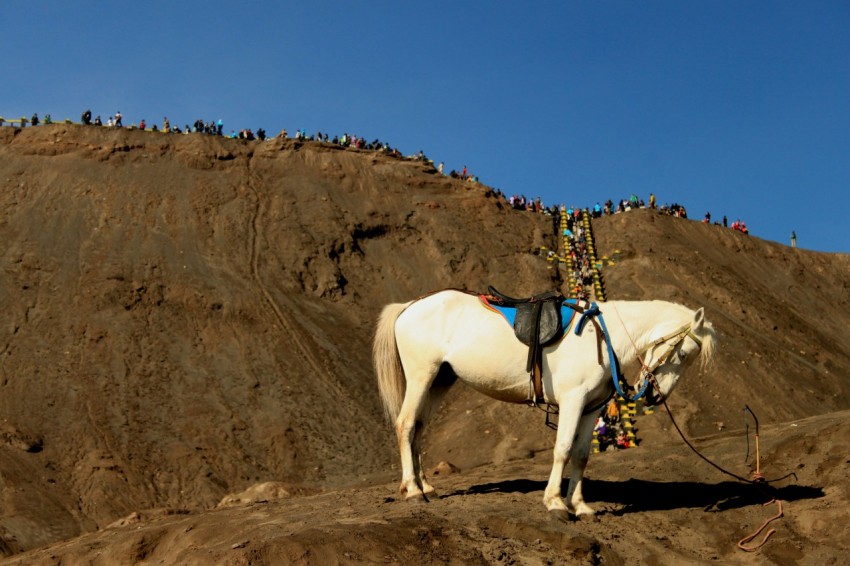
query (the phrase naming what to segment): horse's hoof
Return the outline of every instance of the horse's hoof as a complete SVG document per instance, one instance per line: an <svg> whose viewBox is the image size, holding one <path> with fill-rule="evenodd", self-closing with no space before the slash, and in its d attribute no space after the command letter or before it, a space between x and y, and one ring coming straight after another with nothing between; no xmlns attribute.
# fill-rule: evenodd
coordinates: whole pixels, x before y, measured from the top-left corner
<svg viewBox="0 0 850 566"><path fill-rule="evenodd" d="M405 501L411 504L422 504L430 502L424 493L420 493L418 494L410 495L406 497Z"/></svg>
<svg viewBox="0 0 850 566"><path fill-rule="evenodd" d="M429 500L434 499L439 499L439 495L436 490L432 487L428 486L430 487L423 489L423 493L425 498Z"/></svg>
<svg viewBox="0 0 850 566"><path fill-rule="evenodd" d="M566 523L570 522L570 515L567 510L563 509L553 509L548 512L552 515L551 516L562 522Z"/></svg>
<svg viewBox="0 0 850 566"><path fill-rule="evenodd" d="M587 513L585 514L577 515L576 517L579 521L586 522L596 522L599 520L596 514L592 513Z"/></svg>

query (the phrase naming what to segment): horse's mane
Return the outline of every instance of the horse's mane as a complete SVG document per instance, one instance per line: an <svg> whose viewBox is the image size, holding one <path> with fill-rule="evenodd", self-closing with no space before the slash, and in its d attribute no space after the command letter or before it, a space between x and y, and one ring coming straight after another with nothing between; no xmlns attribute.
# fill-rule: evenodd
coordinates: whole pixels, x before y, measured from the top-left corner
<svg viewBox="0 0 850 566"><path fill-rule="evenodd" d="M700 369L703 373L712 365L714 356L716 344L716 332L712 324L705 320L703 324L702 348L700 352Z"/></svg>

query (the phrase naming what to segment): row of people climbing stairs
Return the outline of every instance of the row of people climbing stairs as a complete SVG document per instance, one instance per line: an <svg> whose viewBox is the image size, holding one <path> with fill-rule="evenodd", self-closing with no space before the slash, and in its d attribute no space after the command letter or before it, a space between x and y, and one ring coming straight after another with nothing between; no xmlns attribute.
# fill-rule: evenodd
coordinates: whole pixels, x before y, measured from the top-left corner
<svg viewBox="0 0 850 566"><path fill-rule="evenodd" d="M559 210L558 221L559 249L548 252L547 260L553 263L553 268L565 271L566 297L589 301L606 301L606 296L604 284L600 270L601 265L597 257L590 215L589 211L561 206Z"/></svg>
<svg viewBox="0 0 850 566"><path fill-rule="evenodd" d="M611 400L598 417L595 425L591 448L593 453L598 453L612 448L621 449L631 448L638 445L637 428L635 424L635 419L638 414L651 414L652 410L641 403L632 401L627 401L621 397Z"/></svg>
<svg viewBox="0 0 850 566"><path fill-rule="evenodd" d="M557 270L563 266L565 274L567 297L589 301L606 302L607 296L601 270L602 265L598 257L593 232L591 213L586 209L576 209L560 206L559 217L559 233L562 244L557 252L550 253L548 258ZM592 451L597 452L602 451L612 446L619 448L630 448L638 445L634 419L639 409L645 414L652 412L635 402L628 402L618 395L602 411L597 421L594 431Z"/></svg>

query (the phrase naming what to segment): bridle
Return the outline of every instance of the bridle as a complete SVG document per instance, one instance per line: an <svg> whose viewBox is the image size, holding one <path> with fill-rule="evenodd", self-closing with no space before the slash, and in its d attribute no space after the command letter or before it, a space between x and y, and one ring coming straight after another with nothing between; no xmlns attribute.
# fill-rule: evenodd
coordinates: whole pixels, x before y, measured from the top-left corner
<svg viewBox="0 0 850 566"><path fill-rule="evenodd" d="M645 393L648 386L652 386L656 391L661 390L655 378L655 371L666 362L669 356L683 343L686 338L690 338L696 343L699 350L702 350L702 341L693 331L692 324L686 324L678 329L653 341L645 351L650 354L659 346L667 343L667 349L648 366L643 363L643 356L639 356L642 366L638 382L643 379L644 385L640 392L635 398L636 399ZM659 404L663 400L663 396L651 404ZM649 400L651 393L646 396Z"/></svg>

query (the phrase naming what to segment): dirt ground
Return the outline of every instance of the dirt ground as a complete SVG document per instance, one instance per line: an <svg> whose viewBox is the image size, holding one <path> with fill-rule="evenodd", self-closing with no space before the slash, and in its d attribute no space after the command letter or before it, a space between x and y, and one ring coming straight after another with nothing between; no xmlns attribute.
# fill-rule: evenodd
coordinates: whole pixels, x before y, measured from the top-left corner
<svg viewBox="0 0 850 566"><path fill-rule="evenodd" d="M718 464L748 478L755 464L753 430L745 431L744 404L760 417L761 470L767 478L796 474L769 486L744 484L722 474L693 454L677 436L663 409L637 419L641 447L592 455L587 473L586 499L600 511L594 520L560 522L541 503L554 440L539 411L496 402L459 387L448 395L425 436L425 458L440 495L424 505L399 501L395 441L379 405L370 359L372 327L382 305L450 286L483 291L490 284L516 295L563 288L562 274L544 260L556 241L549 217L508 209L491 188L441 177L430 165L362 151L284 140L257 142L63 125L23 129L0 128L0 430L0 550L9 564L445 564L666 564L714 562L804 564L844 563L850 535L843 519L850 494L850 307L850 256L794 249L729 230L641 210L604 218L593 225L609 299L665 299L704 308L720 334L717 361L708 372L688 374L669 402L676 418L698 448ZM781 500L783 516L769 525L777 531L754 553L743 552L735 544L776 513Z"/></svg>
<svg viewBox="0 0 850 566"><path fill-rule="evenodd" d="M766 427L761 431L762 467L768 478L794 471L794 477L768 486L753 486L736 481L695 460L689 449L674 444L600 453L591 460L585 494L599 512L595 519L562 523L547 514L541 500L552 452L544 451L527 458L460 471L437 479L440 495L424 505L399 501L394 481L296 496L265 486L231 504L199 514L179 509L161 509L132 514L115 526L6 560L11 564L177 564L672 564L713 562L751 564L844 564L850 536L846 523L846 503L850 494L848 411ZM696 445L719 464L747 475L743 430L735 433L700 438ZM766 505L773 497L781 501L783 514L747 546L756 546L771 528L776 532L755 553L743 552L736 545L778 512L777 503Z"/></svg>

